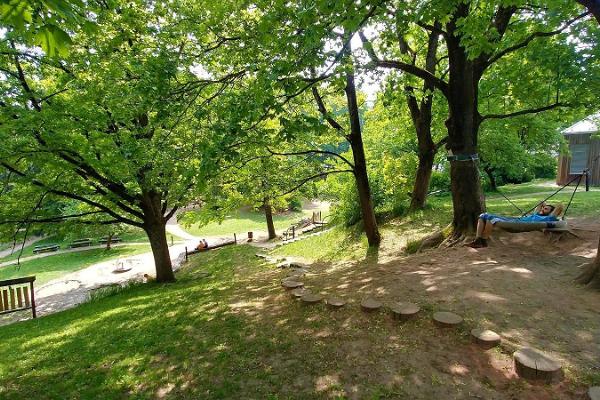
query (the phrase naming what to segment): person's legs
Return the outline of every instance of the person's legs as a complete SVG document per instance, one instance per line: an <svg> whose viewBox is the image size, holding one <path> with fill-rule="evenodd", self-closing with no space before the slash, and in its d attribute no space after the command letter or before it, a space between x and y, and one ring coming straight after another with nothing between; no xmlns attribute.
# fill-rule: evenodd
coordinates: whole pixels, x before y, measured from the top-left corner
<svg viewBox="0 0 600 400"><path fill-rule="evenodd" d="M485 213L480 215L478 221L477 225L476 238L471 242L466 245L473 248L478 248L487 247L487 239L493 228L491 221L493 216L489 214Z"/></svg>
<svg viewBox="0 0 600 400"><path fill-rule="evenodd" d="M476 237L482 237L483 234L487 224L485 219L484 219L480 217L478 220L476 233Z"/></svg>
<svg viewBox="0 0 600 400"><path fill-rule="evenodd" d="M489 221L486 223L481 235L477 235L479 236L486 240L489 239L493 230L494 225L493 224L491 221Z"/></svg>

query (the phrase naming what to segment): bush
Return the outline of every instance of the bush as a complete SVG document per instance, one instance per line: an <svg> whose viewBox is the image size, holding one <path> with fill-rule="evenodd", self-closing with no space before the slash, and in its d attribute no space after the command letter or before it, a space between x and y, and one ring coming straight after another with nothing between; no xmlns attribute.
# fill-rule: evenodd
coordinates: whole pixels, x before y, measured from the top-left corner
<svg viewBox="0 0 600 400"><path fill-rule="evenodd" d="M302 202L300 198L296 196L295 196L288 199L288 210L293 211L301 211L302 209Z"/></svg>
<svg viewBox="0 0 600 400"><path fill-rule="evenodd" d="M450 191L451 187L449 171L433 171L430 182L430 192L440 190L446 191Z"/></svg>

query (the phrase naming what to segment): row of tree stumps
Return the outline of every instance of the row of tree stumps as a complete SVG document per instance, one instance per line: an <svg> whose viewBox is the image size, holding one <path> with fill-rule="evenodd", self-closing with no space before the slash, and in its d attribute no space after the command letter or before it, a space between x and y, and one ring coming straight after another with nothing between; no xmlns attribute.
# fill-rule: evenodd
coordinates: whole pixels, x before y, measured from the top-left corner
<svg viewBox="0 0 600 400"><path fill-rule="evenodd" d="M515 368L517 375L528 380L540 381L546 383L559 383L563 378L562 366L560 362L539 350L527 347L523 347L513 353ZM297 298L304 304L311 305L322 303L326 304L328 308L337 309L342 308L347 304L345 300L338 297L325 297L304 287L302 280L305 271L303 267L281 280L281 285L291 293L292 297ZM374 298L364 298L359 305L364 312L372 313L387 309L395 319L404 322L417 317L421 313L421 309L417 304L406 302L395 303L387 307L381 302ZM502 340L500 335L488 329L479 327L472 329L470 333L473 341L486 350L500 345ZM452 329L463 325L464 320L460 315L445 311L433 313L432 317L434 324L442 329ZM600 396L600 390L595 392L598 388L591 388L589 397L593 400L600 400L600 397L594 397L593 393Z"/></svg>

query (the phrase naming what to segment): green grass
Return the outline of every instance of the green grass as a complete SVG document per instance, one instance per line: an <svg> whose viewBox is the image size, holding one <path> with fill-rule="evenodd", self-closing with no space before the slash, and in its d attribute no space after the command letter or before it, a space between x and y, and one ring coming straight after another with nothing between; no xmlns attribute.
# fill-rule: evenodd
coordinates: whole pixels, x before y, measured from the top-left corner
<svg viewBox="0 0 600 400"><path fill-rule="evenodd" d="M321 235L316 236L285 245L274 250L271 254L281 256L300 256L312 260L328 261L341 260L355 260L364 257L368 249L368 245L366 236L355 229L346 229L339 226Z"/></svg>
<svg viewBox="0 0 600 400"><path fill-rule="evenodd" d="M73 239L69 238L53 237L44 238L28 246L24 247L21 258L28 257L34 255L33 251L35 246L54 244L58 244L60 246L60 250L69 250L69 246ZM141 230L133 230L135 231L128 232L122 235L118 235L121 239L120 243L147 243L148 239L146 233ZM18 242L14 253L10 255L0 258L0 263L17 259L20 253L20 243ZM168 242L171 243L171 238L172 236L174 241L181 241L181 239L174 235L167 233ZM93 242L92 246L97 246L101 244L97 241L99 238L92 238ZM12 243L0 245L6 248L12 247ZM86 248L80 248L83 252Z"/></svg>
<svg viewBox="0 0 600 400"><path fill-rule="evenodd" d="M274 338L269 330L261 329L230 311L225 299L231 296L235 280L233 265L243 265L250 270L258 269L258 261L252 255L256 250L249 247L234 247L198 257L195 262L213 274L206 278L197 268L189 268L179 274L177 283L166 285L150 284L138 285L61 313L0 328L0 355L0 399L93 399L154 398L164 389L170 398L242 398L234 396L243 382L264 380L252 394L254 398L265 398L279 388L278 382L270 379L267 367L256 362L257 355L271 353L278 342L289 340L284 331ZM169 385L176 388L169 393Z"/></svg>
<svg viewBox="0 0 600 400"><path fill-rule="evenodd" d="M226 218L220 223L216 222L212 222L202 226L196 224L183 228L193 235L200 236L209 236L232 235L235 233L241 233L251 231L266 231L267 229L264 213L252 211L239 210ZM313 213L310 211L292 212L273 216L276 231L280 233L303 218L310 217Z"/></svg>
<svg viewBox="0 0 600 400"><path fill-rule="evenodd" d="M423 237L437 230L446 228L452 222L452 201L450 195L429 197L427 209L388 221L379 226L386 246L396 247L410 253L415 250L414 247L419 246ZM313 237L283 246L273 251L274 256L297 256L319 261L354 260L366 258L369 254L365 235L358 233L356 228L343 228L339 226L324 235ZM507 185L500 188L505 193L512 193L508 196L516 205L525 211L533 207L547 196L554 192L557 188L549 186L547 180L518 185ZM567 217L595 216L600 208L600 191L596 187L588 193L579 188L568 211ZM492 192L486 194L487 212L510 216L521 216L520 212L500 195ZM552 203L559 203L567 204L574 188L570 186L547 202Z"/></svg>
<svg viewBox="0 0 600 400"><path fill-rule="evenodd" d="M0 268L0 280L32 275L36 275L36 285L41 285L51 280L59 277L65 274L85 268L96 263L122 257L130 256L143 253L150 251L149 246L123 246L121 247L116 247L109 251L102 249L92 249L74 253L60 254L55 255L23 262L20 266L13 265Z"/></svg>

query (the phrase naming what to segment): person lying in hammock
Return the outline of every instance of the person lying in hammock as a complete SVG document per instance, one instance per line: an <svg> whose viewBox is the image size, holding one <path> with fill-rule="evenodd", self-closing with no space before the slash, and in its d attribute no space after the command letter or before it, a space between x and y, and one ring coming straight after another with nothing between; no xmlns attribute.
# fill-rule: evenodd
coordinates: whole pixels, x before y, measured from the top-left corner
<svg viewBox="0 0 600 400"><path fill-rule="evenodd" d="M563 212L563 206L559 204L556 206L544 203L539 204L534 214L520 217L508 217L485 213L481 214L478 221L477 228L476 238L466 246L474 248L480 248L487 247L487 240L489 239L495 224L500 221L507 222L547 222L558 221L558 216Z"/></svg>

